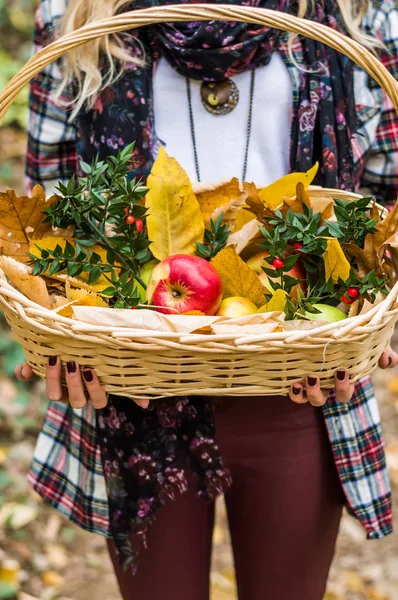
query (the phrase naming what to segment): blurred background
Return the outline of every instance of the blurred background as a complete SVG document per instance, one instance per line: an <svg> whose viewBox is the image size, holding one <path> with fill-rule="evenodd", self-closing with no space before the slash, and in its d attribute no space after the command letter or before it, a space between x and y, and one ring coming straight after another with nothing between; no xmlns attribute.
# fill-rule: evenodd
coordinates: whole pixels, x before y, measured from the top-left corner
<svg viewBox="0 0 398 600"><path fill-rule="evenodd" d="M115 600L119 597L114 576L101 538L81 531L43 503L27 486L26 476L35 442L47 405L41 381L30 385L18 383L13 376L14 367L24 359L21 349L12 339L4 320L0 314L0 600L87 600L94 597L103 600ZM381 410L396 507L396 533L378 542L365 542L364 530L348 515L343 518L336 554L331 573L325 600L398 600L398 371L380 372L374 378ZM35 3L30 0L0 0L0 89L30 56L33 30ZM28 93L24 91L14 104L0 130L0 189L10 187L22 193ZM214 534L214 549L212 573L212 600L230 600L236 598L233 567L224 507L222 501L218 504L218 516Z"/></svg>

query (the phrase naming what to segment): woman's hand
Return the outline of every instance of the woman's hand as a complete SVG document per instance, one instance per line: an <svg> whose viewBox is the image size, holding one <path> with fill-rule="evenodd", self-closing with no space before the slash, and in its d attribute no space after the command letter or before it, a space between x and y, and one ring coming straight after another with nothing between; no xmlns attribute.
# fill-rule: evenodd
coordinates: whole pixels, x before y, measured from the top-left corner
<svg viewBox="0 0 398 600"><path fill-rule="evenodd" d="M95 373L92 369L85 369L81 371L78 365L73 361L69 361L66 365L65 371L66 389L61 385L61 375L62 367L61 362L58 357L54 356L49 358L46 373L46 392L50 401L59 402L70 403L73 408L83 408L89 400L94 408L99 409L104 408L107 404L108 400L106 392L103 390ZM34 379L34 374L31 368L27 363L23 363L15 369L15 374L18 380L23 381L28 381ZM149 400L143 399L134 401L143 408L147 408L149 404Z"/></svg>
<svg viewBox="0 0 398 600"><path fill-rule="evenodd" d="M323 406L326 402L330 394L330 390L321 389L319 379L316 375L308 375L305 386L299 383L293 384L289 393L289 396L292 401L300 404L308 402L314 406ZM335 376L335 394L337 401L344 403L350 401L354 392L355 384L350 383L345 370L341 369L336 371ZM383 369L392 368L398 365L398 354L390 348L382 354L379 360L379 366Z"/></svg>

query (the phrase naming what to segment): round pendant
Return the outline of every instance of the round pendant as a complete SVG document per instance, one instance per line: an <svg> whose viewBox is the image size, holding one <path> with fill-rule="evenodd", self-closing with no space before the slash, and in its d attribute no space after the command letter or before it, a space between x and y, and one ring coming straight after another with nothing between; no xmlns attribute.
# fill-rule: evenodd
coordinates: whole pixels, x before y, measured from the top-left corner
<svg viewBox="0 0 398 600"><path fill-rule="evenodd" d="M239 91L235 83L231 79L227 79L219 82L203 82L200 89L202 103L205 109L209 112L215 115L222 115L230 113L236 106L239 100Z"/></svg>

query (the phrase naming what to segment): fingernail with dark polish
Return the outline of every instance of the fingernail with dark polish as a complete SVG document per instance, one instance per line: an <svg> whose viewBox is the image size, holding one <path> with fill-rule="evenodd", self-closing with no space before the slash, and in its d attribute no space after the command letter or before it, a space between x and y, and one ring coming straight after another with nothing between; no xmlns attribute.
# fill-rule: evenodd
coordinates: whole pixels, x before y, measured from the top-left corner
<svg viewBox="0 0 398 600"><path fill-rule="evenodd" d="M344 380L346 376L346 372L343 370L338 370L336 374L339 381L343 381Z"/></svg>
<svg viewBox="0 0 398 600"><path fill-rule="evenodd" d="M317 379L313 377L308 377L307 379L308 385L312 387L316 385L317 383Z"/></svg>
<svg viewBox="0 0 398 600"><path fill-rule="evenodd" d="M50 356L48 360L48 363L50 367L54 367L57 363L57 356Z"/></svg>
<svg viewBox="0 0 398 600"><path fill-rule="evenodd" d="M76 372L76 365L75 361L68 361L67 364L67 372L70 374L72 374Z"/></svg>
<svg viewBox="0 0 398 600"><path fill-rule="evenodd" d="M91 383L93 380L93 374L91 370L88 369L83 371L83 376L86 382Z"/></svg>
<svg viewBox="0 0 398 600"><path fill-rule="evenodd" d="M292 390L294 395L299 395L301 391L301 388L297 386L293 386Z"/></svg>

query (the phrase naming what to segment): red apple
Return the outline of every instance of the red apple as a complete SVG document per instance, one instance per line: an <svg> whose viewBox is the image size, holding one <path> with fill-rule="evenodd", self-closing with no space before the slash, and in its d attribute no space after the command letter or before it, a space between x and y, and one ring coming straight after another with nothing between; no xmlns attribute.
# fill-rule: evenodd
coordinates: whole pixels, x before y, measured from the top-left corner
<svg viewBox="0 0 398 600"><path fill-rule="evenodd" d="M155 306L158 311L167 314L181 314L192 311L199 311L208 315L214 315L219 308L222 298L222 282L220 276L211 264L202 258L196 256L182 255L172 256L162 261L153 269L147 290L147 299L149 304Z"/></svg>
<svg viewBox="0 0 398 600"><path fill-rule="evenodd" d="M217 316L221 316L225 317L236 318L256 313L257 309L256 305L248 299L243 297L230 297L223 300L217 313Z"/></svg>
<svg viewBox="0 0 398 600"><path fill-rule="evenodd" d="M266 251L262 251L249 259L246 264L259 275L259 278L263 286L273 292L272 282L273 280L269 280L268 275L262 270L262 266L268 269L275 270L274 266L265 260L270 254ZM286 272L286 274L296 279L303 279L304 281L299 284L302 289L306 291L306 274L305 270L301 264L297 262L290 271ZM279 279L275 279L276 282L279 282ZM294 297L294 287L292 296Z"/></svg>

